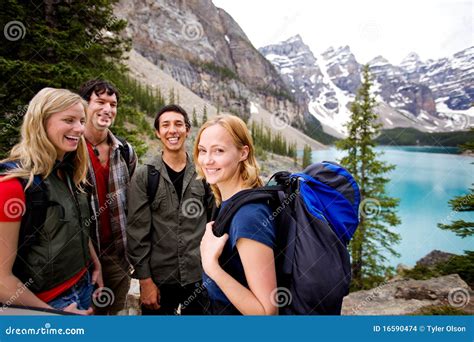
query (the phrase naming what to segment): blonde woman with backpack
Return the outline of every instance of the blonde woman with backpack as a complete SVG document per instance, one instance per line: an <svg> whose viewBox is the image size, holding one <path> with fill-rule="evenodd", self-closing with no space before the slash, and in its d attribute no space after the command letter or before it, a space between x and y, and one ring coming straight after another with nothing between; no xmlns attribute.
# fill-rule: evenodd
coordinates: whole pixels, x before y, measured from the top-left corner
<svg viewBox="0 0 474 342"><path fill-rule="evenodd" d="M277 285L274 259L275 229L269 218L272 210L264 203L250 203L241 207L232 220L229 233L217 238L212 231L213 221L207 224L205 234L201 242L201 254L204 273L203 283L207 290L210 302L208 314L273 315L279 313L273 296ZM256 161L253 143L247 127L239 117L228 115L220 115L206 122L199 131L194 148L194 157L198 174L210 184L220 210L225 208L232 196L245 189L250 189L262 186L262 182L259 177L259 169Z"/></svg>
<svg viewBox="0 0 474 342"><path fill-rule="evenodd" d="M87 150L83 137L86 105L80 96L64 89L44 88L36 94L30 102L22 124L20 142L12 148L9 157L1 162L0 192L0 302L4 305L18 305L37 308L62 310L78 314L92 315L91 301L94 284L102 286L100 265L89 238L89 224L90 216L86 195L83 190L87 169ZM41 215L44 220L38 224L37 220ZM93 265L92 273L87 269Z"/></svg>

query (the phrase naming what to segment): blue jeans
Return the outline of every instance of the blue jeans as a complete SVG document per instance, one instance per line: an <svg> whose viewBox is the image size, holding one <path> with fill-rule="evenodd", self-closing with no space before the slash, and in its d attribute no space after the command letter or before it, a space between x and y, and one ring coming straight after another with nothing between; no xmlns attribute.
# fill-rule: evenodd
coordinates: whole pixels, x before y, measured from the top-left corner
<svg viewBox="0 0 474 342"><path fill-rule="evenodd" d="M56 309L62 310L69 305L73 303L77 303L77 308L81 310L86 310L91 307L92 301L92 297L94 286L91 282L91 278L88 271L76 284L56 298L47 303Z"/></svg>

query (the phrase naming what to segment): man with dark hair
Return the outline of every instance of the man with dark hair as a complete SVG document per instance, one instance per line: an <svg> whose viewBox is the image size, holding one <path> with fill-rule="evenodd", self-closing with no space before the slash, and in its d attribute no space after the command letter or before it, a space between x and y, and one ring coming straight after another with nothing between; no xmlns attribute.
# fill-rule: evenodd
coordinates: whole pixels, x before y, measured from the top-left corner
<svg viewBox="0 0 474 342"><path fill-rule="evenodd" d="M179 307L182 315L203 314L202 294L204 290L202 286L202 273L199 248L207 220L206 211L212 202L211 191L206 183L196 179L197 175L191 156L187 154L185 144L191 127L188 115L184 109L176 105L167 105L157 113L155 121L155 135L162 141L163 152L152 159L149 164L139 167L132 179L129 190L129 208L127 232L128 250L130 260L135 270L134 277L140 280L140 293L143 315L174 315ZM150 192L153 174L158 177L155 183L156 191Z"/></svg>
<svg viewBox="0 0 474 342"><path fill-rule="evenodd" d="M137 157L131 145L123 139L117 137L109 130L117 114L117 109L119 98L119 92L112 84L103 80L90 80L80 88L79 93L88 103L87 118L84 135L89 153L89 163L88 180L90 184L90 200L92 212L91 236L102 266L102 271L105 288L101 291L104 297L94 299L95 313L101 315L115 315L124 308L127 294L130 286L130 266L126 251L126 220L127 188L137 163Z"/></svg>

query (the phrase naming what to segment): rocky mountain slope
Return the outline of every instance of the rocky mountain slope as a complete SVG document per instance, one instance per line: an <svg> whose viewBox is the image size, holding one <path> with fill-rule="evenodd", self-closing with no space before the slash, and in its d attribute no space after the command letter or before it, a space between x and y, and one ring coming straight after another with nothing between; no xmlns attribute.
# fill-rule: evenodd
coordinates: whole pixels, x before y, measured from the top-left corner
<svg viewBox="0 0 474 342"><path fill-rule="evenodd" d="M249 113L250 100L257 101L270 111L282 109L288 112L292 119L298 115L298 108L291 99L287 87L274 67L253 46L238 24L225 11L214 6L211 0L194 1L148 0L139 0L131 2L122 0L115 7L115 13L118 17L127 19L126 35L132 38L133 48L176 80L199 96L214 103L217 107L226 108L237 114Z"/></svg>
<svg viewBox="0 0 474 342"><path fill-rule="evenodd" d="M399 66L391 65L383 56L378 56L369 62L370 71L374 77L373 91L378 103L377 111L384 128L405 127L413 127L420 130L433 132L465 130L474 124L474 110L469 108L474 99L474 46L456 54L449 58L424 62L414 53L409 54ZM349 107L361 82L361 66L348 46L337 48L330 48L320 55L316 57L298 34L283 42L259 48L262 53L279 71L290 90L301 105L321 122L327 132L340 136L345 134L344 124L350 119Z"/></svg>
<svg viewBox="0 0 474 342"><path fill-rule="evenodd" d="M195 109L199 122L201 122L203 113L203 108L206 107L208 117L214 117L217 113L217 108L210 102L200 97L151 62L133 49L129 54L127 63L131 76L141 82L154 88L159 88L163 94L168 94L170 90L174 90L176 97L179 97L179 103L188 113L192 113ZM281 132L284 138L289 142L296 142L298 149L302 149L306 143L314 150L321 149L325 147L318 142L308 137L294 128L289 126L284 122L276 120L272 114L258 104L251 102L251 119L257 122L262 122L268 127L276 131ZM269 173L282 169L286 167L287 161L282 161L282 163L272 164L264 163L264 167ZM149 153L153 153L158 147L157 141L152 141L150 146ZM190 139L188 148L192 148L192 143Z"/></svg>

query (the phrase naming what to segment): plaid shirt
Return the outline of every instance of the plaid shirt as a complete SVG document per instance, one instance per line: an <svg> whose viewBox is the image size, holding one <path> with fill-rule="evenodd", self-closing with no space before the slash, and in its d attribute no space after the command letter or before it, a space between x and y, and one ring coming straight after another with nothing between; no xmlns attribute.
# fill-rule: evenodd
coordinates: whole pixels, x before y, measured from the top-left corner
<svg viewBox="0 0 474 342"><path fill-rule="evenodd" d="M115 253L124 261L123 267L128 270L129 263L126 251L127 242L126 237L127 213L127 188L137 164L137 157L133 149L129 143L126 143L130 157L129 169L119 148L123 146L122 141L118 140L109 130L108 138L112 143L110 147L109 162L109 175L108 190L105 205L109 207L111 228L113 240L112 244L115 249ZM99 216L102 211L99 206L95 175L90 158L89 159L88 180L91 185L90 198L92 214L91 219L91 236L99 256L105 252L101 250L100 241L100 233L101 233Z"/></svg>

